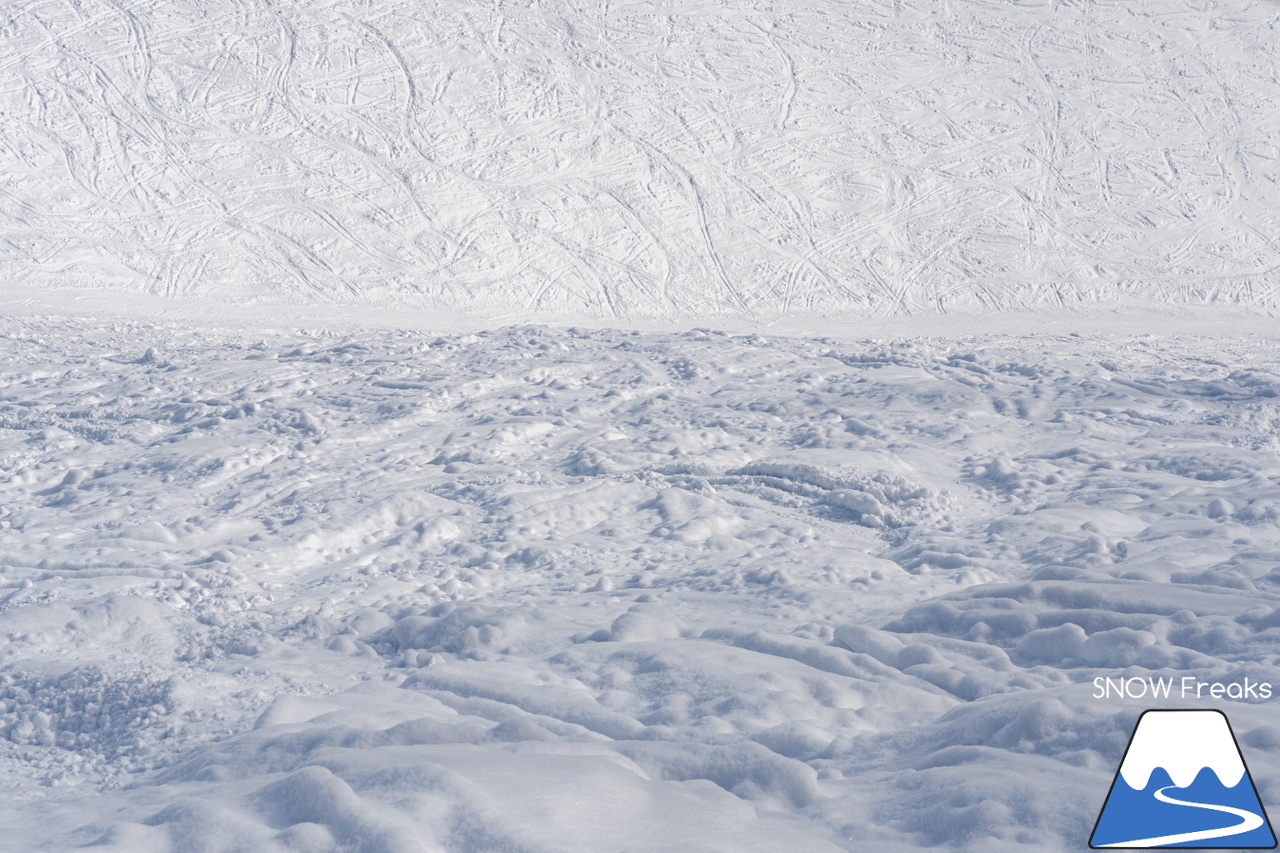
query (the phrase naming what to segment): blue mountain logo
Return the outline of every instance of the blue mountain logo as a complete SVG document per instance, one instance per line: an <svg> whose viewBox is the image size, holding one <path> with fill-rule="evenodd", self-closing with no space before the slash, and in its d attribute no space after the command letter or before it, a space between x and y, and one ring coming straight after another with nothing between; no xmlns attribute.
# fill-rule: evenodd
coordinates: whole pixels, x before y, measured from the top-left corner
<svg viewBox="0 0 1280 853"><path fill-rule="evenodd" d="M1140 717L1090 838L1090 848L1185 848L1228 847L1236 849L1274 849L1278 844L1226 716L1217 710L1148 710Z"/></svg>

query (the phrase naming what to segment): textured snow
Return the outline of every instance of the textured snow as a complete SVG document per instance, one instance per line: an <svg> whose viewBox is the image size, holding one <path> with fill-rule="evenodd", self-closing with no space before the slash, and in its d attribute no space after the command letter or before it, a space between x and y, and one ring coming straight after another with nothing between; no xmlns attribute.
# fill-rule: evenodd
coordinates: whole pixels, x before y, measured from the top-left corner
<svg viewBox="0 0 1280 853"><path fill-rule="evenodd" d="M45 317L3 320L0 522L0 768L7 842L22 850L217 851L775 850L1082 849L1138 715L1152 700L1093 699L1095 676L1280 683L1280 405L1280 362L1273 339L1080 334L855 340L522 327L438 336L406 331L235 333L167 322L122 324ZM1266 701L1205 700L1229 712L1264 801L1278 789L1280 732Z"/></svg>
<svg viewBox="0 0 1280 853"><path fill-rule="evenodd" d="M1280 256L1280 186L1277 182L1277 9L1273 2L1210 0L1202 3L813 0L772 5L729 0L671 6L625 0L470 3L457 0L23 0L0 10L0 279L18 284L251 300L402 305L418 311L620 318L849 312L1046 310L1104 305L1232 303L1274 309Z"/></svg>
<svg viewBox="0 0 1280 853"><path fill-rule="evenodd" d="M1265 698L1096 698L1095 678L1280 684L1280 354L1271 313L1280 301L1276 4L817 0L781 4L414 0L19 0L0 9L0 798L5 849L134 853L602 853L1082 850L1139 713L1149 707L1215 707L1229 713L1264 804L1280 791L1280 728Z"/></svg>

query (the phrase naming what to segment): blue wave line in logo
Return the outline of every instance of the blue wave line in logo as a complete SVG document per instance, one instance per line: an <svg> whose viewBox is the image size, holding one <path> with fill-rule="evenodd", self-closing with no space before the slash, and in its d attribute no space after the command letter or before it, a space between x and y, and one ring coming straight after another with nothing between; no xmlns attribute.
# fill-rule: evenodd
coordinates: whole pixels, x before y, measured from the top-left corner
<svg viewBox="0 0 1280 853"><path fill-rule="evenodd" d="M1164 767L1157 767L1142 790L1132 789L1121 776L1117 778L1099 820L1090 843L1092 847L1195 847L1272 848L1276 842L1250 779L1246 773L1234 787L1224 786L1214 772L1207 768L1201 769L1192 784L1184 788L1177 787Z"/></svg>

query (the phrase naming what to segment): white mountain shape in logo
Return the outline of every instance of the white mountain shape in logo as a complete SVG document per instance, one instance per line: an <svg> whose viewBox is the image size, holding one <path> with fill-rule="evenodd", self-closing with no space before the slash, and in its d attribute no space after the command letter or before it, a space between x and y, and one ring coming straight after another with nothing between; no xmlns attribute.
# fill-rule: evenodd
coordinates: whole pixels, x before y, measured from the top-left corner
<svg viewBox="0 0 1280 853"><path fill-rule="evenodd" d="M1126 784L1136 790L1144 790L1155 767L1164 767L1176 787L1183 788L1191 785L1200 771L1207 767L1216 774L1221 784L1229 788L1236 786L1246 771L1225 716L1215 710L1189 711L1170 713L1146 713L1141 720L1119 771Z"/></svg>
<svg viewBox="0 0 1280 853"><path fill-rule="evenodd" d="M1099 816L1089 843L1091 848L1205 847L1204 842L1240 849L1274 849L1277 842L1225 715L1216 710L1150 710L1142 714Z"/></svg>

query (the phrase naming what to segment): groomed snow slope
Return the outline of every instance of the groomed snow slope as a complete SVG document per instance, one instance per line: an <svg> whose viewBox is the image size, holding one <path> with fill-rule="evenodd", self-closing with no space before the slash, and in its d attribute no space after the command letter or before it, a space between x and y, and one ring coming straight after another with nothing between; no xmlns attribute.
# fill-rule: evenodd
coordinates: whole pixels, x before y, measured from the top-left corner
<svg viewBox="0 0 1280 853"><path fill-rule="evenodd" d="M0 11L0 281L249 299L395 304L426 310L637 318L830 312L975 311L1108 304L1229 302L1274 308L1280 300L1280 147L1279 10L1274 2L1207 0L1203 3L979 0L812 0L771 4L724 0L663 6L618 0L477 3L441 0L18 0Z"/></svg>
<svg viewBox="0 0 1280 853"><path fill-rule="evenodd" d="M518 328L437 338L414 333L233 335L181 326L5 319L0 356L0 773L5 846L26 851L265 853L851 851L1081 851L1137 716L1152 700L1092 699L1095 675L1280 683L1280 360L1273 340L1142 336L910 339L887 343ZM1280 793L1280 731L1270 702L1205 700L1228 711L1264 803Z"/></svg>

